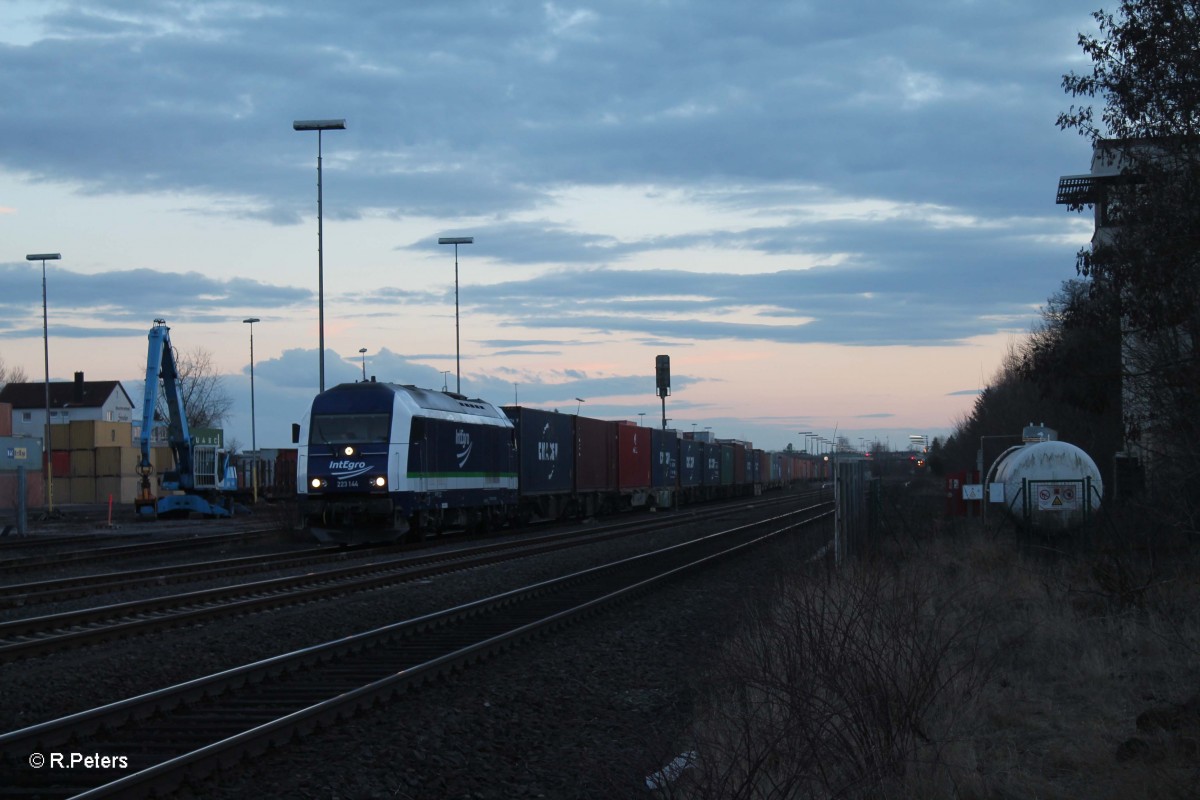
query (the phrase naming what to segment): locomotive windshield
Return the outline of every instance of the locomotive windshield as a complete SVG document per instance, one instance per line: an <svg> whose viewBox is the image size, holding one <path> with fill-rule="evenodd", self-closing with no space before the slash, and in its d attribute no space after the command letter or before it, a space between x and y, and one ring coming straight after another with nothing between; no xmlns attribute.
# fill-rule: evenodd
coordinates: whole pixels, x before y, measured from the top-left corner
<svg viewBox="0 0 1200 800"><path fill-rule="evenodd" d="M377 442L388 442L390 427L390 413L376 414L330 414L312 415L309 444L331 444Z"/></svg>

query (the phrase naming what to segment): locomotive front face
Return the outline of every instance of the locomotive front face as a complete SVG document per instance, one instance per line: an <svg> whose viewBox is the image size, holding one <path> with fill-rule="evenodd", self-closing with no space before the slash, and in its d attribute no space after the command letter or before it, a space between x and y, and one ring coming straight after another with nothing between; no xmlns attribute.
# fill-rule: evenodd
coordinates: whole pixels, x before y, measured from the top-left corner
<svg viewBox="0 0 1200 800"><path fill-rule="evenodd" d="M353 396L339 398L337 403L314 403L309 429L306 491L310 495L377 495L385 498L388 493L388 457L392 415L392 393L385 391L360 391Z"/></svg>

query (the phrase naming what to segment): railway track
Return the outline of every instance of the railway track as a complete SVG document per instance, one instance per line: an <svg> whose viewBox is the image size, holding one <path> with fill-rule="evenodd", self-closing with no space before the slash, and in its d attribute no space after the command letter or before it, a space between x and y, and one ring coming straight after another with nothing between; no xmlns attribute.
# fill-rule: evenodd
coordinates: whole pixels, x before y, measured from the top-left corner
<svg viewBox="0 0 1200 800"><path fill-rule="evenodd" d="M0 608L23 608L38 604L84 597L92 598L109 592L210 580L298 568L311 569L320 565L369 557L374 553L389 553L417 549L414 545L382 544L368 547L315 546L284 553L269 553L125 570L0 585ZM153 548L154 543L147 543L64 554L67 563L88 563L108 557L123 558L148 554L169 555L174 552L186 552L188 548ZM627 529L645 530L660 526L661 521L671 517L664 515L651 524L642 520L624 521L589 527L592 532ZM204 540L200 544L237 544L244 535L266 535L270 531L262 530L233 534L216 534L212 541ZM38 556L37 565L30 564L27 569L13 568L14 572L30 571L35 566L58 565L57 556ZM789 502L787 495L775 498L759 499L756 504L760 506ZM711 513L717 517L741 509L741 503L729 507L712 509ZM820 496L813 492L799 494L800 498ZM0 575L4 570L4 563L0 560ZM474 541L480 537L469 537L466 541Z"/></svg>
<svg viewBox="0 0 1200 800"><path fill-rule="evenodd" d="M0 664L127 636L131 636L384 587L438 575L630 535L678 524L680 519L666 516L650 521L612 526L600 531L574 531L418 555L405 555L321 571L249 582L226 587L206 589L0 622ZM318 554L322 558L338 558L338 552ZM152 581L154 576L142 574L138 580ZM120 580L119 576L104 576L105 582ZM44 591L58 592L52 585Z"/></svg>
<svg viewBox="0 0 1200 800"><path fill-rule="evenodd" d="M80 564L86 564L151 555L159 556L233 544L280 535L279 527L258 527L228 532L175 535L165 538L147 541L153 534L135 534L119 537L107 537L89 542L93 546L78 550L39 552L32 555L0 558L0 576L10 575ZM64 537L57 542L45 541L47 545L66 541L72 544L87 542L87 537ZM121 544L94 546L115 538L120 538Z"/></svg>
<svg viewBox="0 0 1200 800"><path fill-rule="evenodd" d="M93 597L107 592L182 583L300 567L306 568L367 555L370 551L323 546L303 549L289 554L264 554L121 571L0 586L0 608L14 608L80 597Z"/></svg>
<svg viewBox="0 0 1200 800"><path fill-rule="evenodd" d="M691 571L717 563L782 534L819 524L833 513L823 505L782 514L674 546L240 667L9 733L0 736L0 782L16 792L45 797L138 796L175 790L179 785L335 722L391 697L585 617ZM86 754L100 760L73 768L52 766L55 758L67 764L71 754Z"/></svg>

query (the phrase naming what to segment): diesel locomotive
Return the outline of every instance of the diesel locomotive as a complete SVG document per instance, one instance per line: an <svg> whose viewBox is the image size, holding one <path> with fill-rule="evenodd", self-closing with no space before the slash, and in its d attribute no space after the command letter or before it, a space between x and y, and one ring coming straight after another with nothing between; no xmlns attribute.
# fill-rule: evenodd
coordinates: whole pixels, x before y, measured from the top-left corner
<svg viewBox="0 0 1200 800"><path fill-rule="evenodd" d="M372 381L337 385L315 397L308 419L297 427L297 491L303 522L322 540L346 543L397 538L409 534L419 537L449 529L479 530L514 523L598 515L636 508L666 508L717 499L758 494L765 489L826 477L827 465L806 454L765 452L737 440L712 440L674 431L519 406L496 407L485 401L450 392Z"/></svg>
<svg viewBox="0 0 1200 800"><path fill-rule="evenodd" d="M395 538L410 532L421 534L453 527L475 528L507 521L516 503L517 477L512 423L499 409L482 400L410 386L370 381L340 384L316 396L307 419L298 429L297 490L301 515L318 538L343 542Z"/></svg>

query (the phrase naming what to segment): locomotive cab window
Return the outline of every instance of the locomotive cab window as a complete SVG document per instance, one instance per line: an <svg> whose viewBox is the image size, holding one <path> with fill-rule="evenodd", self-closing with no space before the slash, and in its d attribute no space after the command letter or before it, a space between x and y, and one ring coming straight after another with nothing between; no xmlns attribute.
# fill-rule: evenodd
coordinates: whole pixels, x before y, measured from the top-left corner
<svg viewBox="0 0 1200 800"><path fill-rule="evenodd" d="M310 444L329 444L375 442L388 442L390 428L390 414L337 414L313 415L310 431Z"/></svg>

